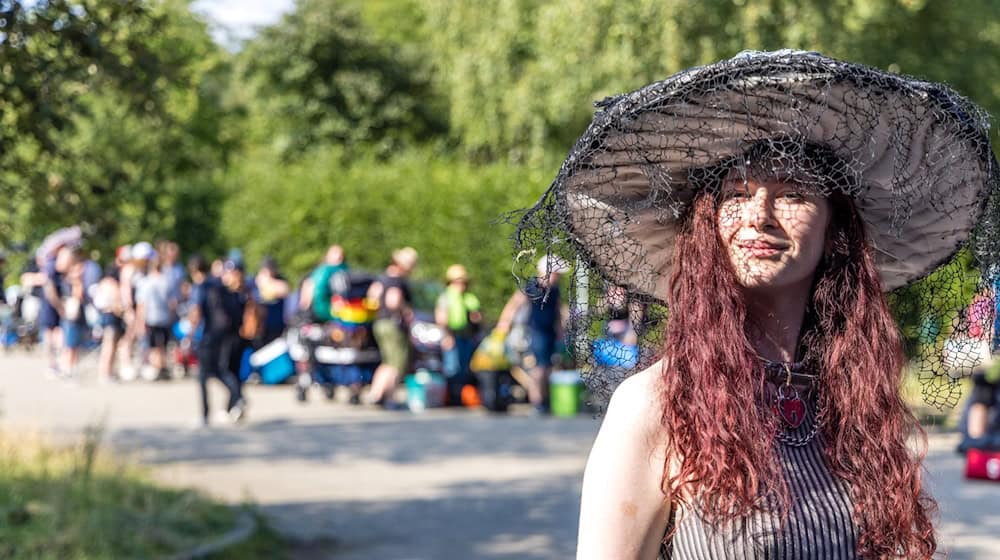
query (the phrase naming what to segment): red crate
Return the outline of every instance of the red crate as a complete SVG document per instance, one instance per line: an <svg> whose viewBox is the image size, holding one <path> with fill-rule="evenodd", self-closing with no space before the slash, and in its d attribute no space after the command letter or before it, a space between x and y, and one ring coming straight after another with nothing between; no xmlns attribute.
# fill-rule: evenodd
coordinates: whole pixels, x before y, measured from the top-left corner
<svg viewBox="0 0 1000 560"><path fill-rule="evenodd" d="M969 449L966 455L966 469L965 474L966 478L987 480L1000 481L1000 451L992 451L977 449Z"/></svg>

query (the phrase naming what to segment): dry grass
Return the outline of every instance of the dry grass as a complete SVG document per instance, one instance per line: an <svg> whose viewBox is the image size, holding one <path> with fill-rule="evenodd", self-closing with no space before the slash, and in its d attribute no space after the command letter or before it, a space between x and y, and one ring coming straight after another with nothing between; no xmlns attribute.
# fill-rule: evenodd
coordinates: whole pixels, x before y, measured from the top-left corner
<svg viewBox="0 0 1000 560"><path fill-rule="evenodd" d="M101 447L101 430L91 428L76 446L58 447L35 435L0 431L0 558L63 559L148 558L167 556L188 549L205 540L223 533L232 527L236 515L231 507L213 501L194 491L163 488L155 484L141 467L118 460ZM249 554L243 558L265 557Z"/></svg>

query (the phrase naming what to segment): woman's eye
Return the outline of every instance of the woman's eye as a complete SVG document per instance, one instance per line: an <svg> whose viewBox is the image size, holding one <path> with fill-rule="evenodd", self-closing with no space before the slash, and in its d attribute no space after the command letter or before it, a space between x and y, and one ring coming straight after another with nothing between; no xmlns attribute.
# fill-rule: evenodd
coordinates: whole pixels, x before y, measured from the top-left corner
<svg viewBox="0 0 1000 560"><path fill-rule="evenodd" d="M794 191L787 191L781 195L781 198L788 200L799 201L805 200L805 194L800 192Z"/></svg>
<svg viewBox="0 0 1000 560"><path fill-rule="evenodd" d="M741 190L732 190L724 192L722 196L723 200L744 199L750 196L748 192Z"/></svg>

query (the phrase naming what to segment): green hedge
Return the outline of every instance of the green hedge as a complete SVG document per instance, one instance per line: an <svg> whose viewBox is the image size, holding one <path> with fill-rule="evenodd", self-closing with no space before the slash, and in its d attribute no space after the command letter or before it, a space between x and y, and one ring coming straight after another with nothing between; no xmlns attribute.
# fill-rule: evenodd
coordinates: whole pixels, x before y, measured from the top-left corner
<svg viewBox="0 0 1000 560"><path fill-rule="evenodd" d="M369 155L346 162L342 153L327 151L285 164L265 150L234 163L226 178L227 200L222 214L221 231L226 244L243 249L252 270L263 255L275 256L290 278L295 280L318 262L329 243L342 243L352 266L371 271L382 271L392 250L409 244L418 250L421 257L415 279L441 280L448 265L462 262L474 277L472 290L482 298L487 316L495 319L507 296L516 288L511 272L511 226L503 222L504 213L531 205L555 175L558 161L538 168L499 164L473 165L428 149L407 151L385 162Z"/></svg>

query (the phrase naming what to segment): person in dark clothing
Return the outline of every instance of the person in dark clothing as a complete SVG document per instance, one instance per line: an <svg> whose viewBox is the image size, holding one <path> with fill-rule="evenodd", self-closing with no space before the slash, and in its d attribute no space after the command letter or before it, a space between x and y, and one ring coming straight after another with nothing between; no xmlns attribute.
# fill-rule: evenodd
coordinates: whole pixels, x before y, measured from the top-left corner
<svg viewBox="0 0 1000 560"><path fill-rule="evenodd" d="M195 256L189 261L188 268L193 282L192 291L192 305L189 314L191 325L189 336L193 337L200 323L204 326L203 335L198 347L199 377L202 405L202 425L208 425L210 410L207 389L207 380L212 377L219 379L229 391L227 410L233 420L238 421L243 418L246 403L242 395L237 369L233 369L233 356L239 351L241 344L239 333L245 301L241 301L241 294L226 287L221 280L209 275L208 263L201 256ZM232 268L237 268L236 263L232 263Z"/></svg>
<svg viewBox="0 0 1000 560"><path fill-rule="evenodd" d="M58 362L58 356L62 354L63 334L61 326L64 291L65 286L64 275L68 270L71 259L64 247L57 250L56 257L50 258L42 257L40 268L44 276L42 287L43 298L38 321L39 328L45 351L49 361L49 373L59 377L63 373Z"/></svg>
<svg viewBox="0 0 1000 560"><path fill-rule="evenodd" d="M562 332L562 311L560 298L559 279L569 268L566 262L559 258L551 258L543 257L538 264L538 277L528 282L524 291L519 290L514 293L505 306L498 321L497 328L503 333L509 332L518 309L526 305L530 306L528 325L530 348L530 354L527 358L526 365L530 370L531 382L527 388L529 399L539 413L548 413L548 382L553 363L552 359Z"/></svg>
<svg viewBox="0 0 1000 560"><path fill-rule="evenodd" d="M290 287L288 281L280 274L276 261L272 258L266 257L262 260L258 273L250 283L250 289L254 300L258 305L261 325L258 333L253 342L253 348L258 349L279 338L284 332L286 325L284 316L285 300L289 296Z"/></svg>

